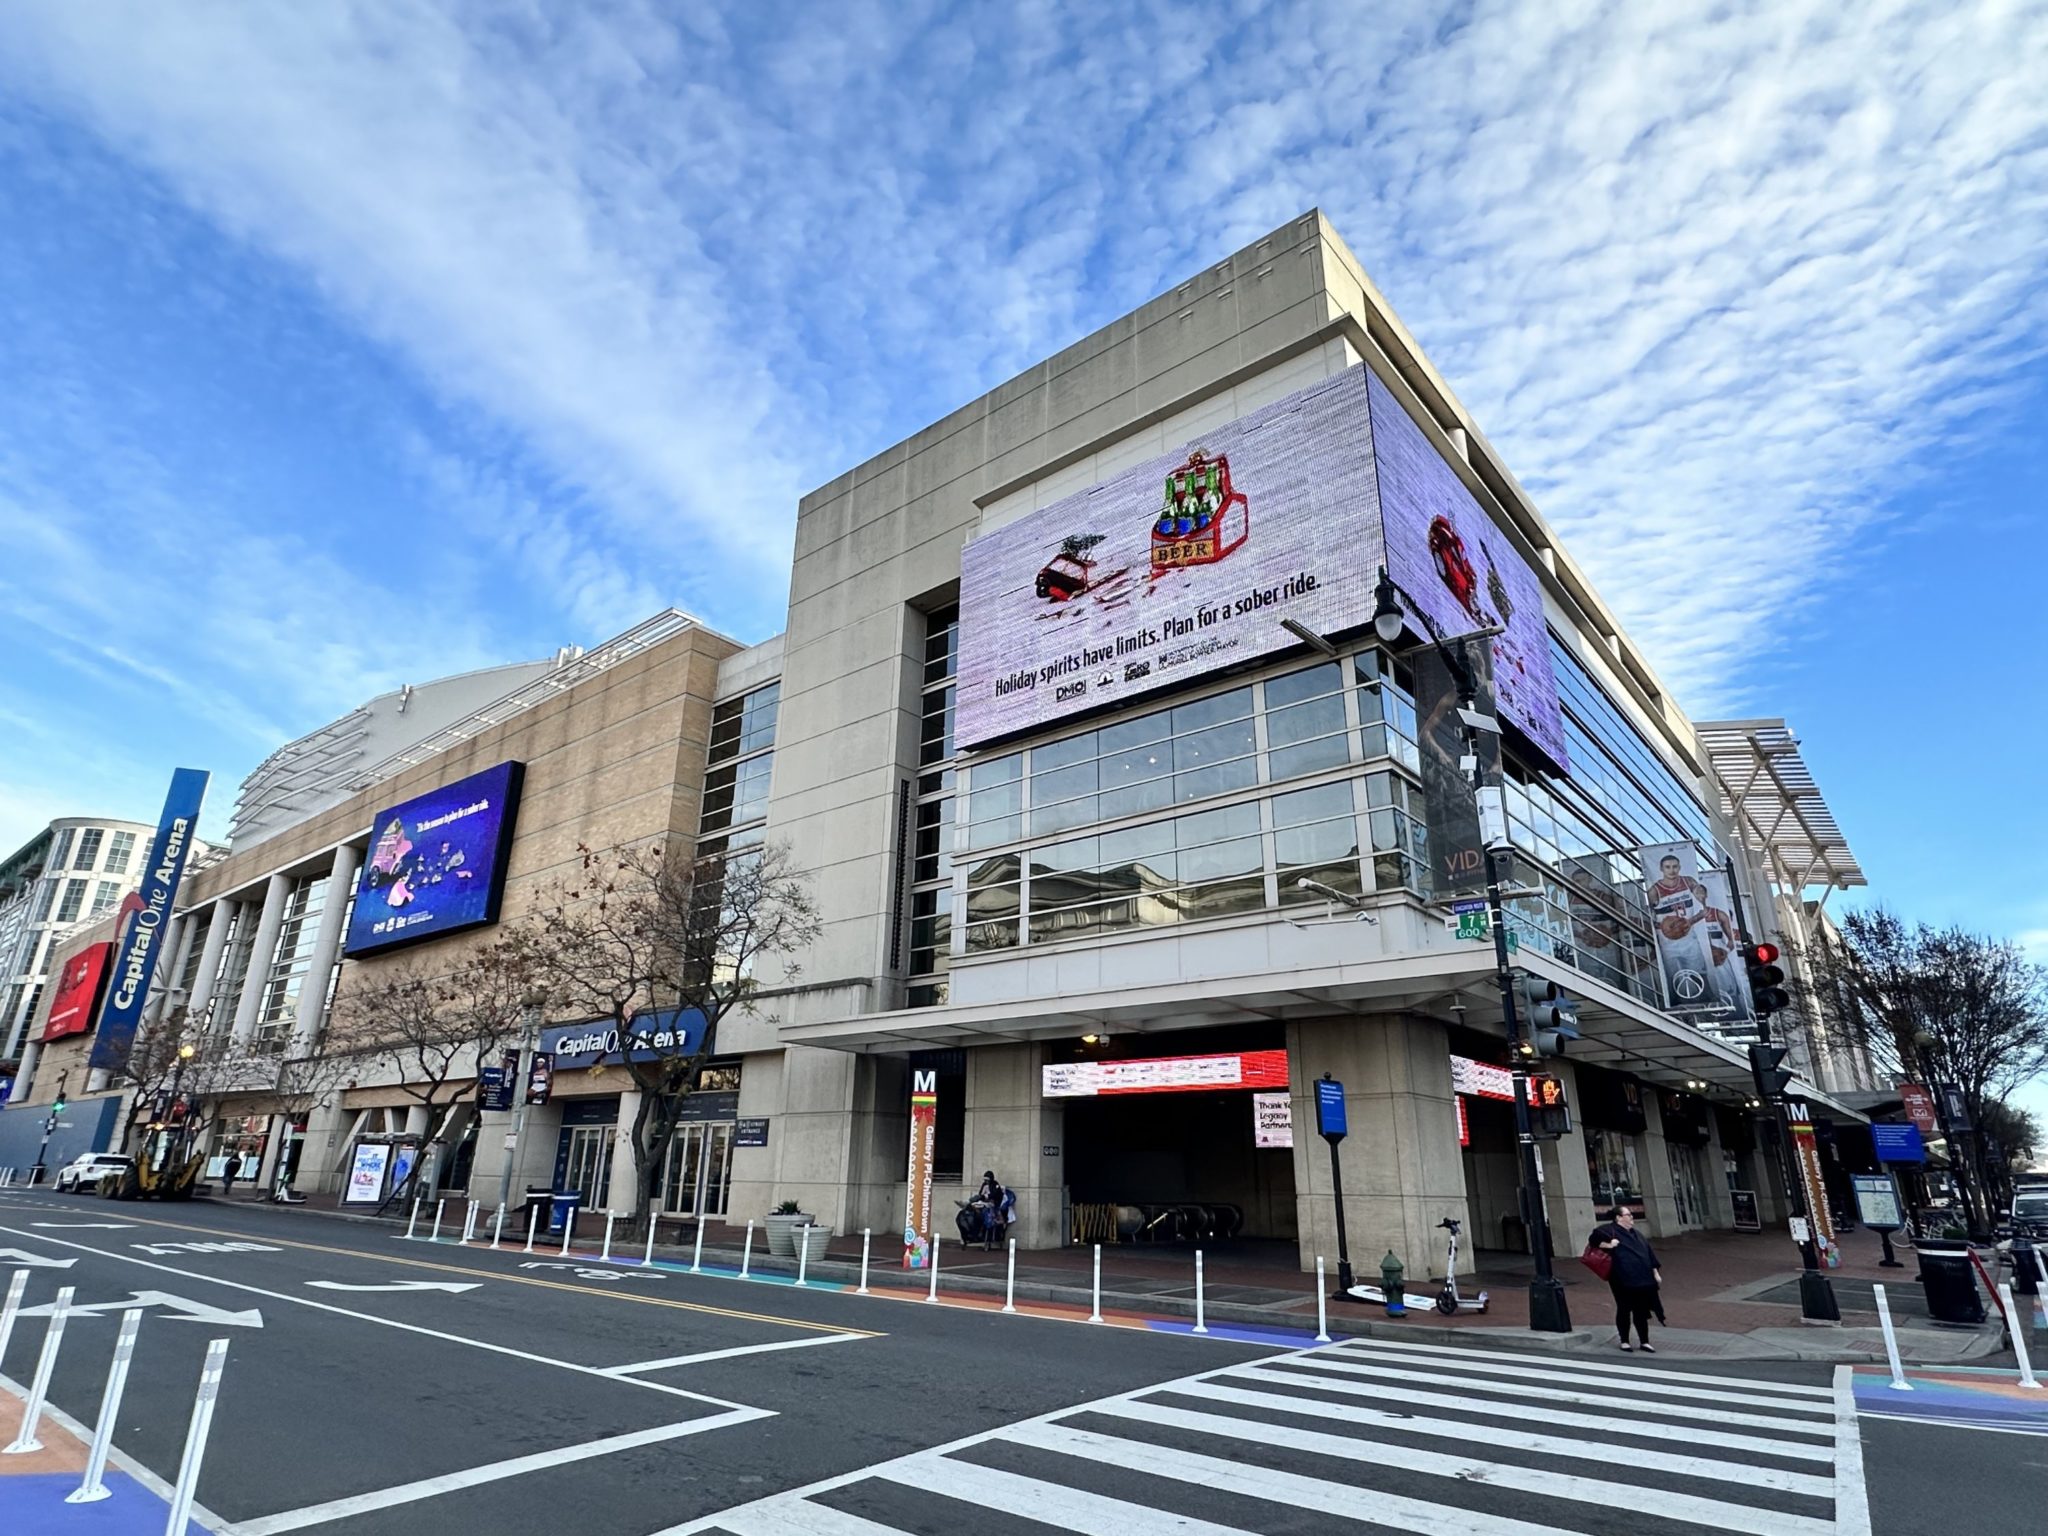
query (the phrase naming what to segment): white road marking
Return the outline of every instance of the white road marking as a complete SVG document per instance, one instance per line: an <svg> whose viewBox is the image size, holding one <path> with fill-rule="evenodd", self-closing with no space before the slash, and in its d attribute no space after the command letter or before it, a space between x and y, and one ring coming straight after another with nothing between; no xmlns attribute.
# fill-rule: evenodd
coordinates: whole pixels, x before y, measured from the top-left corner
<svg viewBox="0 0 2048 1536"><path fill-rule="evenodd" d="M415 1502L440 1495L593 1458L673 1440L775 1416L771 1410L740 1407L698 1419L636 1431L553 1450L539 1452L246 1521L233 1526L231 1536L270 1536Z"/></svg>
<svg viewBox="0 0 2048 1536"><path fill-rule="evenodd" d="M1316 1372L1342 1372L1378 1380L1439 1385L1453 1384L1475 1392L1496 1393L1506 1397L1538 1400L1546 1404L1565 1403L1607 1408L1626 1402L1634 1411L1725 1425L1737 1425L1780 1431L1826 1432L1827 1425L1737 1412L1721 1408L1700 1407L1573 1390L1539 1383L1533 1375L1522 1382L1488 1380L1445 1383L1441 1377L1423 1372L1361 1364L1335 1359L1321 1359L1303 1364L1312 1365ZM1492 1413L1517 1413L1513 1404L1493 1403ZM1303 1374L1311 1383L1317 1378Z"/></svg>
<svg viewBox="0 0 2048 1536"><path fill-rule="evenodd" d="M664 1370L693 1364L758 1354L862 1340L874 1336L866 1333L837 1333L714 1350L605 1368L601 1374L621 1377Z"/></svg>
<svg viewBox="0 0 2048 1536"><path fill-rule="evenodd" d="M132 1229L133 1224L104 1222L39 1222L29 1223L33 1227L40 1228L127 1230Z"/></svg>
<svg viewBox="0 0 2048 1536"><path fill-rule="evenodd" d="M1759 1393L1818 1398L1832 1402L1832 1389L1799 1384L1749 1380L1745 1378L1650 1367L1623 1362L1586 1359L1569 1357L1569 1367L1576 1372L1592 1372L1636 1380L1647 1378L1668 1379L1690 1385L1727 1386L1743 1390L1753 1402ZM1550 1358L1527 1351L1492 1350L1365 1338L1348 1339L1330 1354L1395 1353L1491 1360L1510 1363L1520 1369L1543 1368Z"/></svg>
<svg viewBox="0 0 2048 1536"><path fill-rule="evenodd" d="M1869 1505L1854 1390L1854 1367L1844 1363L1835 1368L1833 1383L1836 1411L1836 1527L1842 1536L1870 1536L1871 1529Z"/></svg>
<svg viewBox="0 0 2048 1536"><path fill-rule="evenodd" d="M98 1316L132 1309L160 1307L173 1315L167 1320L201 1322L216 1326L263 1327L261 1310L230 1311L161 1291L143 1290L134 1292L128 1299L72 1306L67 1309L67 1317ZM54 1312L54 1303L20 1309L19 1317L48 1317Z"/></svg>
<svg viewBox="0 0 2048 1536"><path fill-rule="evenodd" d="M746 1514L721 1518L719 1528L733 1532L738 1536L901 1536L897 1529L823 1505L808 1503L788 1506L758 1505L749 1508Z"/></svg>
<svg viewBox="0 0 2048 1536"><path fill-rule="evenodd" d="M206 1254L220 1254L254 1252L280 1252L284 1250L272 1245L240 1241L156 1241L130 1244L139 1251L160 1255L173 1255L183 1253Z"/></svg>
<svg viewBox="0 0 2048 1536"><path fill-rule="evenodd" d="M253 1294L389 1328L584 1375L617 1382L726 1409L739 1409L745 1406L709 1395L634 1377L609 1377L601 1369L528 1352L503 1344L355 1311L341 1306L176 1267L64 1239L42 1238L45 1242L75 1248L83 1252L209 1284ZM0 1231L26 1236L8 1228L0 1227Z"/></svg>
<svg viewBox="0 0 2048 1536"><path fill-rule="evenodd" d="M1106 1415L1381 1466L1469 1481L1523 1493L1629 1510L1634 1515L1658 1516L1756 1536L1806 1536L1816 1525L1814 1514L1783 1512L1754 1505L1671 1492L1640 1481L1620 1482L1414 1448L1393 1440L1361 1435L1337 1435L1267 1422L1192 1411L1135 1401L1099 1411ZM1059 1426L1041 1426L1021 1437L1024 1443L1149 1472L1152 1468L1125 1460L1130 1445L1143 1443ZM1195 1470L1237 1465L1228 1459L1175 1449L1166 1452L1196 1463ZM1357 1491L1342 1484L1326 1484L1349 1499ZM1145 1444L1142 1453L1148 1457L1165 1449ZM1531 1449L1526 1436L1517 1436L1516 1445ZM1219 1473L1217 1486L1236 1486Z"/></svg>
<svg viewBox="0 0 2048 1536"><path fill-rule="evenodd" d="M345 1292L371 1293L430 1292L460 1293L478 1289L481 1283L418 1281L401 1281L371 1284L355 1284L325 1280L307 1281L309 1287Z"/></svg>
<svg viewBox="0 0 2048 1536"><path fill-rule="evenodd" d="M920 1455L874 1469L874 1476L917 1490L977 1503L986 1501L1007 1513L1080 1536L1257 1536L1243 1529L1156 1509L1114 1497L1069 1488L1001 1470L930 1455ZM1528 1527L1528 1536L1535 1536L1536 1527Z"/></svg>
<svg viewBox="0 0 2048 1536"><path fill-rule="evenodd" d="M1576 1360L1566 1364L1544 1360L1523 1362L1515 1366L1460 1360L1454 1351L1414 1351L1395 1349L1376 1349L1360 1359L1427 1366L1435 1370L1475 1376L1519 1375L1523 1380L1536 1379L1609 1389L1630 1385L1650 1397L1673 1397L1699 1401L1745 1405L1758 1404L1757 1394L1683 1386L1660 1380L1629 1383L1623 1378L1595 1374L1579 1369ZM1760 1405L1789 1414L1804 1414L1832 1420L1835 1410L1832 1402L1767 1401ZM1474 1381L1474 1388L1487 1383Z"/></svg>
<svg viewBox="0 0 2048 1536"><path fill-rule="evenodd" d="M1609 1415L1582 1413L1545 1404L1541 1412L1546 1424L1749 1451L1769 1450L1770 1455L1823 1462L1832 1461L1832 1449L1819 1442L1778 1442L1767 1436L1720 1431L1689 1425L1674 1425ZM1465 1413L1524 1418L1532 1411L1521 1405L1387 1384L1307 1378L1295 1372L1269 1371L1253 1367L1240 1373L1243 1378L1273 1386L1298 1388L1306 1382L1319 1391L1380 1401L1408 1402Z"/></svg>
<svg viewBox="0 0 2048 1536"><path fill-rule="evenodd" d="M1410 1432L1470 1442L1475 1428L1469 1421L1377 1409L1362 1403L1333 1403L1236 1387L1215 1380L1173 1388L1174 1394L1350 1424L1372 1423ZM1835 1479L1735 1461L1629 1448L1625 1453L1628 1467L1826 1498L1835 1496ZM1623 1453L1609 1441L1554 1435L1522 1427L1515 1432L1515 1446L1532 1452L1594 1462L1611 1469Z"/></svg>
<svg viewBox="0 0 2048 1536"><path fill-rule="evenodd" d="M75 1265L76 1259L56 1259L39 1256L20 1249L0 1248L0 1263L21 1267L67 1269ZM62 1241L58 1240L43 1239L47 1241Z"/></svg>

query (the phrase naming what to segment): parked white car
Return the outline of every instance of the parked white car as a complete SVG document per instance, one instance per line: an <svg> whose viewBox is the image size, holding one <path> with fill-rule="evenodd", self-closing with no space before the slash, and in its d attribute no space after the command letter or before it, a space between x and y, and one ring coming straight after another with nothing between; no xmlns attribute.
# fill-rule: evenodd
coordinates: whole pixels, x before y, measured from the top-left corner
<svg viewBox="0 0 2048 1536"><path fill-rule="evenodd" d="M80 1156L59 1170L55 1179L55 1188L60 1191L97 1188L99 1180L106 1174L126 1172L132 1165L133 1159L128 1156L104 1153L88 1153Z"/></svg>

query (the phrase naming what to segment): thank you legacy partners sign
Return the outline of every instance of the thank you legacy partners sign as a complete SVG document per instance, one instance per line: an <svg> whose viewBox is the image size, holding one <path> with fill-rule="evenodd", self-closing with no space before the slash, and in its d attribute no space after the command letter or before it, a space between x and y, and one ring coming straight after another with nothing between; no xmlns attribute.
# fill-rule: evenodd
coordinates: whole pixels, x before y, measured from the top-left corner
<svg viewBox="0 0 2048 1536"><path fill-rule="evenodd" d="M904 1234L904 1268L920 1269L930 1263L930 1243L933 1233L932 1188L936 1134L937 1070L912 1068L908 1188Z"/></svg>
<svg viewBox="0 0 2048 1536"><path fill-rule="evenodd" d="M127 1061L160 954L161 943L173 910L210 775L202 769L175 769L138 893L139 903L125 929L89 1063L93 1069L117 1070Z"/></svg>

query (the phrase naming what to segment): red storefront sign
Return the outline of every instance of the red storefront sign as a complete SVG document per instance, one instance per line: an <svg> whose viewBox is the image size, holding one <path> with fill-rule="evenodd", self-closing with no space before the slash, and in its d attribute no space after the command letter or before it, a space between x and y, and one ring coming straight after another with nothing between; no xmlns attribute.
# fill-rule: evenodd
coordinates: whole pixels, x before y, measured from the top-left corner
<svg viewBox="0 0 2048 1536"><path fill-rule="evenodd" d="M1283 1048L1191 1056L1094 1061L1048 1064L1042 1068L1043 1097L1107 1096L1157 1092L1240 1088L1268 1090L1285 1089L1289 1084L1287 1054Z"/></svg>
<svg viewBox="0 0 2048 1536"><path fill-rule="evenodd" d="M42 1038L47 1041L88 1032L94 1023L102 985L110 965L114 944L110 941L93 945L72 956L64 964Z"/></svg>

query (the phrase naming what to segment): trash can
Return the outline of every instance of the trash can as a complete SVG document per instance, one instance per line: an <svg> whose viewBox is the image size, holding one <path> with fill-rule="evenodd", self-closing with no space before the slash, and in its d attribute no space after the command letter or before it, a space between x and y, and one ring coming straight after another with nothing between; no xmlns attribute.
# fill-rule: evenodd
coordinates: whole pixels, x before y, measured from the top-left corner
<svg viewBox="0 0 2048 1536"><path fill-rule="evenodd" d="M552 1219L551 1206L554 1192L551 1186L538 1186L528 1185L517 1219L517 1231L543 1231Z"/></svg>
<svg viewBox="0 0 2048 1536"><path fill-rule="evenodd" d="M1923 1250L1919 1252L1920 1279L1932 1320L1938 1323L1977 1325L1985 1320L1986 1314L1978 1292L1973 1263L1967 1251Z"/></svg>
<svg viewBox="0 0 2048 1536"><path fill-rule="evenodd" d="M584 1198L580 1191L552 1192L552 1210L547 1230L555 1233L572 1232L576 1214Z"/></svg>

